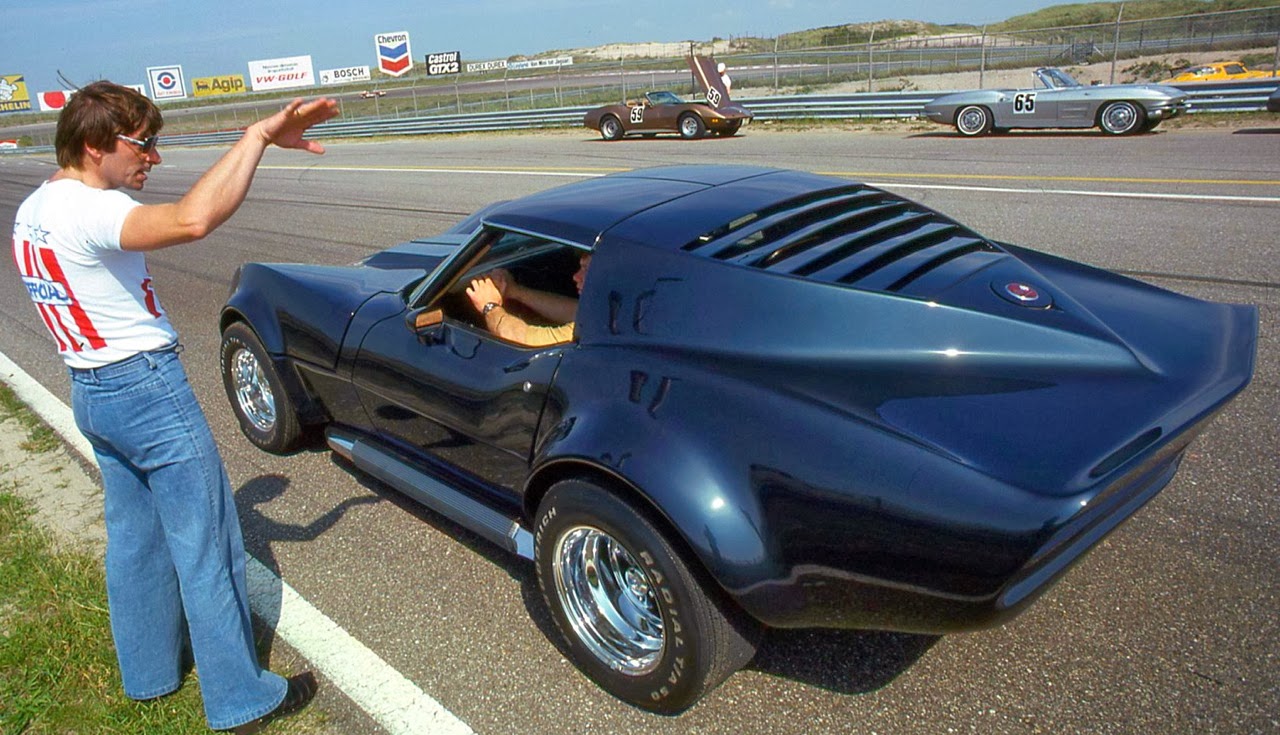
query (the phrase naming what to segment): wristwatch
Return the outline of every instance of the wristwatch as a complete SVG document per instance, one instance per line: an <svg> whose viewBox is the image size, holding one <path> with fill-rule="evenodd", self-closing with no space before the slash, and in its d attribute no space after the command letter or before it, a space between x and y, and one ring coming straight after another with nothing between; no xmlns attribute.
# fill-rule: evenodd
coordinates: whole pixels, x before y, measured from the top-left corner
<svg viewBox="0 0 1280 735"><path fill-rule="evenodd" d="M483 307L481 311L482 315L487 315L495 308L499 307L500 304L493 302L487 302Z"/></svg>

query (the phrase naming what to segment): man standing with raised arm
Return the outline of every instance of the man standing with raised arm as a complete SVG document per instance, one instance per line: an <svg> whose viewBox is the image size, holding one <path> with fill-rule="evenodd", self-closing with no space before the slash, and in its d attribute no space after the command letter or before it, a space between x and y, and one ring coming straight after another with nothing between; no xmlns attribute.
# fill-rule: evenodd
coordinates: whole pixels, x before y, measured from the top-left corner
<svg viewBox="0 0 1280 735"><path fill-rule="evenodd" d="M178 358L178 337L156 295L143 253L201 239L226 221L243 203L262 155L269 144L323 154L323 145L301 138L307 129L339 114L335 100L292 101L277 113L248 127L241 139L176 202L144 206L122 190L142 190L151 169L162 161L155 142L163 122L157 106L134 90L102 80L80 89L61 111L54 140L59 170L26 199L17 212L13 242L15 260L39 315L71 372L72 406L78 426L94 448L103 479L107 537L106 570L111 626L126 695L140 701L166 695L181 685L184 642L189 636L209 726L241 733L255 732L269 719L298 710L314 696L315 680L309 673L287 680L261 667L257 659L245 577L246 554L229 481L210 430Z"/></svg>

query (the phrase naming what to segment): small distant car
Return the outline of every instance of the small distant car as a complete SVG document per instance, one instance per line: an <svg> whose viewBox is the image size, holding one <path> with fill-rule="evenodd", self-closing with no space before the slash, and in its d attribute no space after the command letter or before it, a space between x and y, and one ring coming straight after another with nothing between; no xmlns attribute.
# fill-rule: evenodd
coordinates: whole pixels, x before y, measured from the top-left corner
<svg viewBox="0 0 1280 735"><path fill-rule="evenodd" d="M1229 81L1264 78L1270 78L1274 75L1270 72L1249 70L1239 61L1223 61L1191 66L1177 71L1171 78L1164 80L1161 84L1206 81Z"/></svg>
<svg viewBox="0 0 1280 735"><path fill-rule="evenodd" d="M975 90L943 95L924 105L924 115L933 122L954 126L961 135L970 137L1005 132L1014 128L1084 128L1097 127L1107 134L1122 135L1151 131L1160 123L1186 111L1188 95L1177 88L1152 84L1112 85L1083 85L1060 68L1044 67L1034 71L1035 82L1033 88Z"/></svg>
<svg viewBox="0 0 1280 735"><path fill-rule="evenodd" d="M674 132L686 139L702 138L709 133L721 136L734 136L742 126L749 123L753 116L749 110L733 102L716 108L703 101L688 102L672 91L651 91L638 100L631 100L624 104L606 105L588 112L583 120L586 127L599 131L604 140L613 141L628 135L651 135Z"/></svg>
<svg viewBox="0 0 1280 735"><path fill-rule="evenodd" d="M583 181L488 206L443 233L383 250L352 266L247 263L238 271L221 318L221 370L228 398L245 436L262 450L286 454L319 432L347 462L534 566L541 594L569 657L605 690L642 709L681 712L752 658L763 627L863 628L934 633L982 629L1012 618L1171 481L1193 439L1251 379L1259 335L1256 307L1204 302L1063 258L988 239L936 210L872 186L804 172L741 166L677 166L631 171ZM494 336L465 293L472 279L498 268L537 290L574 295L583 255L591 255L570 340L547 347L525 347Z"/></svg>
<svg viewBox="0 0 1280 735"><path fill-rule="evenodd" d="M360 92L360 97L367 99L382 97L388 93L384 90L365 90Z"/></svg>
<svg viewBox="0 0 1280 735"><path fill-rule="evenodd" d="M1280 112L1280 87L1279 87L1271 93L1267 100L1266 109L1271 112Z"/></svg>

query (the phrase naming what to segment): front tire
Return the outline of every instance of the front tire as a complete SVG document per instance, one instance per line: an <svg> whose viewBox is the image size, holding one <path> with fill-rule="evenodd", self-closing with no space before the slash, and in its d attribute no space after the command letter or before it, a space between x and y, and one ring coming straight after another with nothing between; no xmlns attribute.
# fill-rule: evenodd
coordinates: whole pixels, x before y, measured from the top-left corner
<svg viewBox="0 0 1280 735"><path fill-rule="evenodd" d="M690 113L685 113L678 119L678 129L682 138L687 139L694 139L703 137L706 132L706 127L702 120L696 114Z"/></svg>
<svg viewBox="0 0 1280 735"><path fill-rule="evenodd" d="M993 120L991 112L986 107L974 105L961 108L958 112L955 119L955 125L957 132L966 137L976 137L986 134L993 129Z"/></svg>
<svg viewBox="0 0 1280 735"><path fill-rule="evenodd" d="M1132 102L1124 101L1110 102L1100 110L1098 118L1098 126L1104 132L1111 135L1126 135L1140 132L1146 124L1146 115L1144 109Z"/></svg>
<svg viewBox="0 0 1280 735"><path fill-rule="evenodd" d="M302 434L300 422L269 356L254 332L242 321L230 325L223 333L220 364L225 389L242 431L248 440L262 450L283 455L298 447Z"/></svg>
<svg viewBox="0 0 1280 735"><path fill-rule="evenodd" d="M619 119L611 114L602 119L600 126L600 131L603 139L607 141L615 141L621 139L624 134L623 128Z"/></svg>
<svg viewBox="0 0 1280 735"><path fill-rule="evenodd" d="M693 572L650 519L605 489L584 480L569 479L555 484L540 504L535 526L535 559L540 590L575 665L606 691L638 708L670 715L685 710L754 656L756 626L697 581Z"/></svg>

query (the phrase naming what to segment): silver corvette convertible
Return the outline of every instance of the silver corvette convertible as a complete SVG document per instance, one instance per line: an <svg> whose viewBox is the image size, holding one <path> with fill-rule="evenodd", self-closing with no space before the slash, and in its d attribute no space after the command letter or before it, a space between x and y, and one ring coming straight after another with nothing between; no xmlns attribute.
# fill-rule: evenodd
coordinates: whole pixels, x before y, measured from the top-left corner
<svg viewBox="0 0 1280 735"><path fill-rule="evenodd" d="M1084 128L1097 127L1107 134L1122 135L1150 131L1162 121L1187 111L1187 94L1180 89L1158 84L1083 85L1060 69L1047 66L1034 71L1035 86L1027 89L990 89L959 92L938 97L925 105L924 114L930 121L953 126L961 135L976 136L1018 128Z"/></svg>

